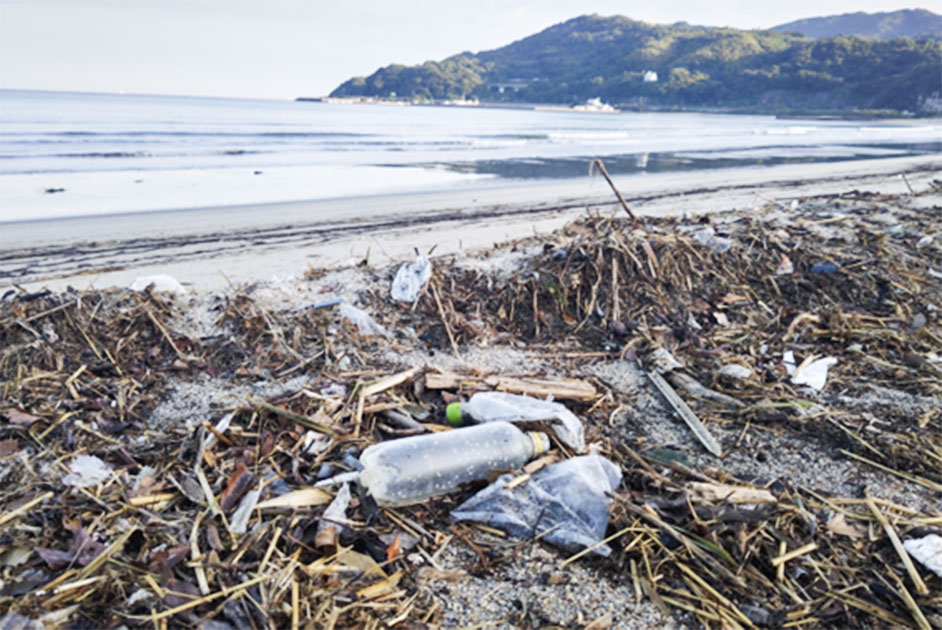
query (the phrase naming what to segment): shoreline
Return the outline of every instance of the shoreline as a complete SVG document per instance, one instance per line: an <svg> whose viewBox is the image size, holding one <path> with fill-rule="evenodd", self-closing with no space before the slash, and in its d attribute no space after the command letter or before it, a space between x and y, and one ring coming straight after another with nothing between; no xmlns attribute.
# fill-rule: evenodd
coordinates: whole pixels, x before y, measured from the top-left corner
<svg viewBox="0 0 942 630"><path fill-rule="evenodd" d="M142 275L169 274L191 289L212 289L227 283L256 282L302 275L310 266L334 268L366 261L371 265L393 262L434 247L435 255L459 254L536 232L550 232L586 212L622 212L604 179L597 177L455 191L262 204L5 223L0 248L0 291L16 284L28 290L126 286ZM910 186L923 190L942 173L942 159L934 155L818 164L807 164L614 178L618 187L637 215L654 216L753 208L774 200L781 202L812 195L838 194L860 186L891 194L907 194L907 185L898 174L906 171Z"/></svg>

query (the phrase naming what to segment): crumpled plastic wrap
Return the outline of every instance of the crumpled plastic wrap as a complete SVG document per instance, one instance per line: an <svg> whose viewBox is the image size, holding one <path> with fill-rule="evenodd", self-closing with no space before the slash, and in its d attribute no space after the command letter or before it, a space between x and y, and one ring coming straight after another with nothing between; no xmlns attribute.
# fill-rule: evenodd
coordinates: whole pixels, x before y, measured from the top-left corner
<svg viewBox="0 0 942 630"><path fill-rule="evenodd" d="M391 297L397 301L411 303L415 302L421 290L431 277L431 263L426 256L418 256L415 260L400 267L393 281L391 289Z"/></svg>
<svg viewBox="0 0 942 630"><path fill-rule="evenodd" d="M351 305L343 303L339 307L339 312L341 316L356 325L361 335L376 335L385 337L389 337L389 332L370 315L364 311Z"/></svg>
<svg viewBox="0 0 942 630"><path fill-rule="evenodd" d="M509 474L501 475L497 480L451 512L451 517L456 520L471 520L485 523L518 537L533 537L548 531L542 539L551 544L568 551L578 551L597 544L604 539L608 521L608 508L612 500L606 494L613 492L621 482L621 472L618 466L600 455L593 454L573 458L549 466L534 474L529 481L510 489L505 488L514 477ZM592 552L607 557L611 552L611 547L601 545Z"/></svg>

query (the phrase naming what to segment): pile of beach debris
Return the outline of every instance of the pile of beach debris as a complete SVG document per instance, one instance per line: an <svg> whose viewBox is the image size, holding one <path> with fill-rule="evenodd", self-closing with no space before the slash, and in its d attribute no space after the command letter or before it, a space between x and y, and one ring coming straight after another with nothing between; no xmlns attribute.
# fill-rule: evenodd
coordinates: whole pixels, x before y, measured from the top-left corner
<svg viewBox="0 0 942 630"><path fill-rule="evenodd" d="M465 260L440 258L412 304L389 298L393 270L369 271L378 281L355 296L302 308L273 308L244 286L216 296L174 296L149 289L5 295L0 317L0 627L408 627L460 623L423 571L460 581L462 572L483 577L517 556L521 545L543 545L544 530L520 540L490 525L450 518L454 508L489 484L484 478L452 494L407 507L380 506L359 484L330 484L329 479L358 471L360 453L375 442L454 430L445 422L447 405L479 391L498 390L558 401L584 422L587 449L616 463L623 480L612 493L605 539L579 551L556 551L555 571L586 562L668 615L712 627L942 627L942 510L942 214L935 191L902 199L858 193L767 205L761 212L720 214L691 219L584 218L550 236L524 239ZM743 478L731 460L757 432L768 443L812 444L869 475L907 488L899 502L864 484L854 496L787 478L769 457L765 478ZM645 432L638 408L656 398L662 422L691 426L697 441L662 443ZM464 361L470 353L526 352L543 367L475 369ZM508 483L521 486L542 468L580 454L545 425L555 447ZM637 377L634 389L619 386L592 366L621 366ZM189 335L180 324L198 308L210 315L209 334ZM459 545L473 550L472 566L444 566L448 550ZM497 620L509 626L550 623L520 610ZM627 623L614 613L590 622L598 628ZM302 281L314 285L330 273L318 270Z"/></svg>

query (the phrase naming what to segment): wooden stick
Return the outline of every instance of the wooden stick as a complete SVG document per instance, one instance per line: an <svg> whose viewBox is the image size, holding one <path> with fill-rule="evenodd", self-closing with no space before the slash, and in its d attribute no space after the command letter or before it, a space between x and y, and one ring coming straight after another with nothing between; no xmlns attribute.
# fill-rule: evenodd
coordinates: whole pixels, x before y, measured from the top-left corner
<svg viewBox="0 0 942 630"><path fill-rule="evenodd" d="M888 467L843 449L838 451L847 456L899 477L924 486L938 492L942 492L942 485L920 477L911 475Z"/></svg>
<svg viewBox="0 0 942 630"><path fill-rule="evenodd" d="M312 420L304 416L301 416L280 408L265 401L259 400L255 402L256 406L289 419L297 423L325 434L332 437L336 436L336 432L332 428Z"/></svg>
<svg viewBox="0 0 942 630"><path fill-rule="evenodd" d="M790 552L782 554L771 560L772 566L777 567L789 561L818 549L818 545L816 543L812 542Z"/></svg>
<svg viewBox="0 0 942 630"><path fill-rule="evenodd" d="M893 546L909 574L911 579L915 586L917 593L924 596L929 594L929 590L916 569L908 553L903 546L895 530L895 529L883 513L877 506L871 497L867 497L867 506L884 529Z"/></svg>
<svg viewBox="0 0 942 630"><path fill-rule="evenodd" d="M413 378L421 369L416 367L382 379L361 389L360 396L364 398L390 389Z"/></svg>
<svg viewBox="0 0 942 630"><path fill-rule="evenodd" d="M0 525L3 525L12 520L19 517L36 505L54 496L54 492L50 491L43 494L29 501L0 517Z"/></svg>
<svg viewBox="0 0 942 630"><path fill-rule="evenodd" d="M594 159L590 164L590 176L593 168L598 168L612 189L621 205L631 219L637 221L637 219L620 192L616 187L606 169L603 163L600 159Z"/></svg>
<svg viewBox="0 0 942 630"><path fill-rule="evenodd" d="M891 576L897 584L900 591L900 596L904 601L912 613L914 618L919 626L920 630L932 630L932 627L901 579L895 574L890 572Z"/></svg>
<svg viewBox="0 0 942 630"><path fill-rule="evenodd" d="M190 360L188 356L183 353L177 346L166 327L159 321L150 309L145 307L145 312L158 330L164 337L171 347L182 361L186 361Z"/></svg>
<svg viewBox="0 0 942 630"><path fill-rule="evenodd" d="M274 575L263 575L244 582L232 588L225 588L210 595L193 600L156 614L152 618L155 620L160 620L219 598L237 593L269 579L273 579Z"/></svg>
<svg viewBox="0 0 942 630"><path fill-rule="evenodd" d="M655 386L673 408L681 417L704 447L712 454L718 457L722 457L722 449L719 444L696 415L665 379L655 371L651 370L647 372L649 378Z"/></svg>
<svg viewBox="0 0 942 630"><path fill-rule="evenodd" d="M456 342L449 326L447 320L442 304L439 293L436 286L433 283L431 286L433 295L435 299L439 312L441 318L455 355L461 364L465 363L464 362L459 352Z"/></svg>
<svg viewBox="0 0 942 630"><path fill-rule="evenodd" d="M576 553L560 563L559 567L564 568L569 564L589 553L625 534L636 529L634 526L629 526L581 551Z"/></svg>

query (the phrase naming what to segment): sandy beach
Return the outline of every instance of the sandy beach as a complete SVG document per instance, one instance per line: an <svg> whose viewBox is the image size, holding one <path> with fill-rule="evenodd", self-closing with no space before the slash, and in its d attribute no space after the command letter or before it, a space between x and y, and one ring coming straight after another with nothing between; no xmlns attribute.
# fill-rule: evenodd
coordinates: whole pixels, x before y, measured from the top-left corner
<svg viewBox="0 0 942 630"><path fill-rule="evenodd" d="M599 175L583 179L484 187L479 190L232 206L6 223L0 229L0 290L16 284L29 290L127 286L139 276L170 274L186 287L202 290L224 285L284 279L301 275L310 267L336 268L367 260L370 265L384 265L433 248L436 255L460 254L529 234L550 232L584 213L622 213L607 183ZM785 204L808 195L836 194L855 189L904 194L909 190L901 174L905 173L910 187L923 188L942 173L942 160L937 155L816 164L801 164L615 178L616 184L638 216L668 216L760 207L771 200Z"/></svg>
<svg viewBox="0 0 942 630"><path fill-rule="evenodd" d="M908 158L618 179L618 184L640 221L630 222L602 179L480 191L473 196L432 194L125 215L3 225L0 379L3 393L0 473L7 504L0 602L14 621L80 616L98 625L213 624L225 630L258 621L286 627L293 618L343 628L406 622L427 627L583 627L628 629L735 626L899 627L940 619L939 577L921 564L901 565L907 545L939 533L942 459L940 159ZM442 432L446 405L488 389L555 396L584 423L586 448L615 462L622 476L601 527L613 552L607 559L452 518L451 512L487 482L405 508L379 507L358 483L346 507L338 490L313 487L317 479L351 469L362 448L407 435ZM388 293L398 262L432 249L433 276L413 305L395 303ZM172 276L184 285L179 292L122 288L154 273ZM339 307L309 308L334 298L367 314L379 328L359 329ZM532 470L580 454L554 436L552 456ZM68 533L48 522L80 523ZM97 469L70 474L91 459ZM330 209L335 221L311 219Z"/></svg>

